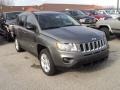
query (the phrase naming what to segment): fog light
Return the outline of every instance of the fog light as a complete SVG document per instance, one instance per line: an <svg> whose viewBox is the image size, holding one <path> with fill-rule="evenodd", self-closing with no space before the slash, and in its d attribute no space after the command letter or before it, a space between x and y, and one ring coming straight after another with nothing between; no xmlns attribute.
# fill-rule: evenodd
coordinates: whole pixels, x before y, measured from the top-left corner
<svg viewBox="0 0 120 90"><path fill-rule="evenodd" d="M72 63L73 62L73 58L63 58L63 62L67 64Z"/></svg>

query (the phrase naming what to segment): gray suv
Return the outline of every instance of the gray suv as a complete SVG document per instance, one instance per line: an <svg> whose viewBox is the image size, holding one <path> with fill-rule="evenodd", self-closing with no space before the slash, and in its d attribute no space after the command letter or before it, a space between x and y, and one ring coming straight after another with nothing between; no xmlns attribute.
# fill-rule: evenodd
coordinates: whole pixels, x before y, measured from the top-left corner
<svg viewBox="0 0 120 90"><path fill-rule="evenodd" d="M69 68L79 63L90 63L95 61L104 59L108 57L108 45L104 32L82 26L72 18L69 16L65 14L57 12L52 12L46 11L48 12L42 11L44 12L26 12L19 15L17 19L17 25L14 26L15 30L15 46L17 51L19 52L25 50L29 51L30 52L39 58L41 67L43 71L46 75L54 75L57 67L65 67Z"/></svg>

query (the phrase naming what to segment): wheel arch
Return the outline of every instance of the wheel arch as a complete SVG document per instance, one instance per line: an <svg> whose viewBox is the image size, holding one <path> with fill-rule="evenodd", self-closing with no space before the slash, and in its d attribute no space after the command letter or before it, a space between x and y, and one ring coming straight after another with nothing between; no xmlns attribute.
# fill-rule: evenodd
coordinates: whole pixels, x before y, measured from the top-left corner
<svg viewBox="0 0 120 90"><path fill-rule="evenodd" d="M39 56L40 52L44 49L46 49L50 52L49 48L46 46L41 44L37 44L37 52L38 58L39 60Z"/></svg>
<svg viewBox="0 0 120 90"><path fill-rule="evenodd" d="M110 33L114 33L113 32L110 26L110 25L100 25L98 29L102 29L100 28L104 27L108 28Z"/></svg>

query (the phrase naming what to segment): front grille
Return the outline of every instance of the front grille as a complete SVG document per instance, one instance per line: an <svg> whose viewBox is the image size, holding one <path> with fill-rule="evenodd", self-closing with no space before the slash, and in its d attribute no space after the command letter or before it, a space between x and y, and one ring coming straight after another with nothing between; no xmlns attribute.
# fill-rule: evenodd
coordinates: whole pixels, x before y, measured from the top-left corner
<svg viewBox="0 0 120 90"><path fill-rule="evenodd" d="M106 44L105 40L98 40L100 41L96 41L85 43L80 44L80 50L81 52L85 52L97 50L105 47L106 45Z"/></svg>

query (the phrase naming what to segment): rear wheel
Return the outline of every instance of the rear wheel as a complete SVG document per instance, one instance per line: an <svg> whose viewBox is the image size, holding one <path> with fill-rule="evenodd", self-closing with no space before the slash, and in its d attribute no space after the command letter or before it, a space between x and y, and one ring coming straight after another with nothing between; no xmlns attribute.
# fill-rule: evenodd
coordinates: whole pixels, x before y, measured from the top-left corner
<svg viewBox="0 0 120 90"><path fill-rule="evenodd" d="M52 59L50 54L48 50L47 49L43 49L40 53L39 57L40 59L40 64L43 71L46 75L51 76L55 74L56 70L55 71L55 66Z"/></svg>
<svg viewBox="0 0 120 90"><path fill-rule="evenodd" d="M110 40L110 35L109 28L105 27L101 27L100 30L104 32L105 32L105 33L107 40Z"/></svg>
<svg viewBox="0 0 120 90"><path fill-rule="evenodd" d="M22 52L23 50L20 45L17 38L15 38L15 47L17 52Z"/></svg>

